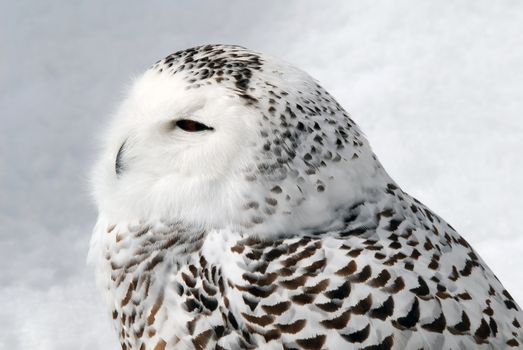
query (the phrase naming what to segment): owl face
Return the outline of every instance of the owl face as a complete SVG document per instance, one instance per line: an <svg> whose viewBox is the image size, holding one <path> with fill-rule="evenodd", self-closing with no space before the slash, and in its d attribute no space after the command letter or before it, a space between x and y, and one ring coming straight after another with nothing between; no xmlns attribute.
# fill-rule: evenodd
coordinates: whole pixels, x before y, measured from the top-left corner
<svg viewBox="0 0 523 350"><path fill-rule="evenodd" d="M96 196L102 211L126 220L146 217L171 218L182 217L187 220L206 225L221 225L231 218L231 213L244 192L243 173L253 165L253 155L259 130L258 116L255 111L244 104L238 96L219 86L202 86L196 89L187 89L187 85L182 78L159 74L154 71L148 71L133 86L127 98L121 106L111 127L103 155L96 169Z"/></svg>
<svg viewBox="0 0 523 350"><path fill-rule="evenodd" d="M100 213L109 217L109 221L150 220L182 221L214 229L226 226L249 230L260 235L297 230L314 230L318 227L327 227L344 207L364 197L367 192L390 181L357 126L334 98L306 73L284 62L235 46L217 45L189 49L173 54L158 62L137 81L119 110L106 138L105 148L95 172L95 193Z"/></svg>

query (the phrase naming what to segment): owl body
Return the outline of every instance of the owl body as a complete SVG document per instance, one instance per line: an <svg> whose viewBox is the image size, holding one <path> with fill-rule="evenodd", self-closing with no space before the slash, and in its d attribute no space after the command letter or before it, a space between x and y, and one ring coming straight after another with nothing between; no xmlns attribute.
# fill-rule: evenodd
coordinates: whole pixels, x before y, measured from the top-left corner
<svg viewBox="0 0 523 350"><path fill-rule="evenodd" d="M523 313L485 263L449 224L406 193L388 176L355 123L337 102L308 75L285 63L237 46L215 45L181 51L158 62L137 82L114 122L95 174L95 192L100 213L93 235L90 257L96 267L98 284L104 292L123 349L464 349L521 348Z"/></svg>

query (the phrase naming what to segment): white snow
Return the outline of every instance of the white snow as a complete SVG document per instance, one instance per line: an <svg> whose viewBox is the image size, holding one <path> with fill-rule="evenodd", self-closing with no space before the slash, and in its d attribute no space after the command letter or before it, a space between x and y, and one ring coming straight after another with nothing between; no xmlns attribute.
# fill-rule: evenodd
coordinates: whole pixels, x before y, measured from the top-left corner
<svg viewBox="0 0 523 350"><path fill-rule="evenodd" d="M85 261L90 231L96 215L89 198L88 173L97 147L97 137L132 77L173 51L205 43L234 43L284 58L312 74L346 107L368 136L375 151L397 183L451 223L478 251L519 303L523 305L523 280L519 269L523 264L523 185L523 2L476 0L453 2L403 1L265 1L261 2L227 1L171 2L160 1L1 1L0 7L0 349L118 349L116 338Z"/></svg>

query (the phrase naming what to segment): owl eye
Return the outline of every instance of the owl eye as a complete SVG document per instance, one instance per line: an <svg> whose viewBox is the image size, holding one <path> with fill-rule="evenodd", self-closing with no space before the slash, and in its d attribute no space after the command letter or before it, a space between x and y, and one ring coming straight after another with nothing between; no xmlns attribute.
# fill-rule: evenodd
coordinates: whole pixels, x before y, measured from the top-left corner
<svg viewBox="0 0 523 350"><path fill-rule="evenodd" d="M185 131L190 132L198 132L208 130L214 130L214 128L208 126L202 123L192 120L186 119L183 119L176 121L175 126Z"/></svg>

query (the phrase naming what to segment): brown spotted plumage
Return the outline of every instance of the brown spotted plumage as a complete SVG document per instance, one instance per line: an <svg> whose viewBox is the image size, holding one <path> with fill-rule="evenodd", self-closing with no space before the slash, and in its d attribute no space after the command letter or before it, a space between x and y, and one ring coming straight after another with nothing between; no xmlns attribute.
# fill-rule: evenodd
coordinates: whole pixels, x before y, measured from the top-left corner
<svg viewBox="0 0 523 350"><path fill-rule="evenodd" d="M137 86L120 121L137 111L149 117L135 116L100 163L99 219L93 238L91 257L96 262L98 281L106 297L123 350L216 349L498 349L523 347L523 312L471 246L446 222L395 184L380 165L359 129L338 103L310 77L289 65L237 46L209 45L178 52L156 63ZM167 90L165 101L148 94L150 86ZM173 107L163 109L154 105L173 100ZM188 106L187 95L198 101ZM137 104L144 96L149 96L146 103ZM190 122L191 117L198 118L198 125ZM220 139L229 146L221 149Z"/></svg>

